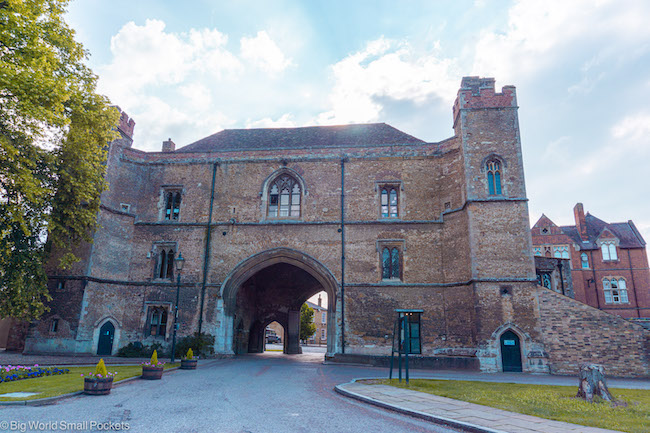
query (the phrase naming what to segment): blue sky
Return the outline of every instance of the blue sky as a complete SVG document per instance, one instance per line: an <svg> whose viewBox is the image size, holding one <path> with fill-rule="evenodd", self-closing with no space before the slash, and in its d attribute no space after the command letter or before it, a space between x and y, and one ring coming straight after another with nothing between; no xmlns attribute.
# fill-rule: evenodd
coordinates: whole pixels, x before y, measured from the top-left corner
<svg viewBox="0 0 650 433"><path fill-rule="evenodd" d="M495 76L498 88L509 83L517 87L523 152L532 224L543 212L558 224L572 224L574 203L584 202L585 210L609 222L634 221L646 239L650 240L650 24L650 2L641 0L457 1L218 1L76 0L70 6L67 20L91 55L89 64L100 77L99 89L136 120L135 148L159 151L162 141L171 137L180 147L224 128L287 126L373 122L386 122L423 140L438 141L452 136L451 107L463 75Z"/></svg>

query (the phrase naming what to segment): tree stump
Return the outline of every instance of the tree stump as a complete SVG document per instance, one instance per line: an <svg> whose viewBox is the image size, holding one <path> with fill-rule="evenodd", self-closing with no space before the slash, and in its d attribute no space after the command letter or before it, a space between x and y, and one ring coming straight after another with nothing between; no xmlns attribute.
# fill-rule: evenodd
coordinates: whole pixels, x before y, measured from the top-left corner
<svg viewBox="0 0 650 433"><path fill-rule="evenodd" d="M580 365L579 372L579 389L576 397L582 398L589 402L593 402L594 396L599 396L604 400L610 402L614 400L607 387L604 375L604 369L602 365L586 363Z"/></svg>

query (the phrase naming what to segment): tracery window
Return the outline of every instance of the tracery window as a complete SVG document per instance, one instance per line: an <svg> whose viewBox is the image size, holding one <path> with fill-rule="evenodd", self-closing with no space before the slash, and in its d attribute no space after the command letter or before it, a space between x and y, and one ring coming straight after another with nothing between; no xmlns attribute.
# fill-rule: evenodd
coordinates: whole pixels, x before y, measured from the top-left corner
<svg viewBox="0 0 650 433"><path fill-rule="evenodd" d="M268 216L272 218L293 217L300 217L301 211L301 197L302 193L300 185L293 177L287 174L282 174L269 185L268 191Z"/></svg>
<svg viewBox="0 0 650 433"><path fill-rule="evenodd" d="M502 195L501 178L501 162L498 160L491 160L486 163L486 167L488 184L488 191L489 195Z"/></svg>
<svg viewBox="0 0 650 433"><path fill-rule="evenodd" d="M603 261L614 261L618 260L617 255L616 246L614 242L605 242L601 244L601 249L602 253Z"/></svg>
<svg viewBox="0 0 650 433"><path fill-rule="evenodd" d="M173 274L175 253L173 248L164 248L159 251L158 256L156 272L156 277L163 279L173 279Z"/></svg>
<svg viewBox="0 0 650 433"><path fill-rule="evenodd" d="M384 218L398 218L398 186L385 186L381 188L381 216Z"/></svg>
<svg viewBox="0 0 650 433"><path fill-rule="evenodd" d="M401 279L400 264L400 250L396 247L384 247L382 251L382 279L387 280L397 280Z"/></svg>
<svg viewBox="0 0 650 433"><path fill-rule="evenodd" d="M553 255L556 258L563 258L567 259L570 258L569 253L569 247L567 246L554 246L553 249L554 252Z"/></svg>
<svg viewBox="0 0 650 433"><path fill-rule="evenodd" d="M179 221L181 198L181 191L177 190L169 190L165 192L165 207L164 220Z"/></svg>
<svg viewBox="0 0 650 433"><path fill-rule="evenodd" d="M588 257L586 253L581 253L581 267L584 269L588 269L589 267L589 262Z"/></svg>
<svg viewBox="0 0 650 433"><path fill-rule="evenodd" d="M168 313L166 308L162 307L149 307L149 330L148 335L153 336L159 336L166 337L166 332Z"/></svg>
<svg viewBox="0 0 650 433"><path fill-rule="evenodd" d="M603 281L603 287L606 304L614 304L629 303L627 292L625 279L621 278L604 278Z"/></svg>

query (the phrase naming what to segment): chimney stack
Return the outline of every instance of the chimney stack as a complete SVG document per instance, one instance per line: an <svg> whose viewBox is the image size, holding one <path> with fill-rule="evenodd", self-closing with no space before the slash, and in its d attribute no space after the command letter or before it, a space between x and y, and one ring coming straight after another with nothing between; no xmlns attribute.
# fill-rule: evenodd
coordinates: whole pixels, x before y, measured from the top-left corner
<svg viewBox="0 0 650 433"><path fill-rule="evenodd" d="M321 307L322 301L321 295L319 293L318 300L318 306Z"/></svg>
<svg viewBox="0 0 650 433"><path fill-rule="evenodd" d="M167 141L163 141L162 146L162 152L171 152L175 151L175 144L170 137Z"/></svg>
<svg viewBox="0 0 650 433"><path fill-rule="evenodd" d="M582 203L577 203L574 209L574 215L576 227L579 233L582 240L588 240L587 228L583 205Z"/></svg>

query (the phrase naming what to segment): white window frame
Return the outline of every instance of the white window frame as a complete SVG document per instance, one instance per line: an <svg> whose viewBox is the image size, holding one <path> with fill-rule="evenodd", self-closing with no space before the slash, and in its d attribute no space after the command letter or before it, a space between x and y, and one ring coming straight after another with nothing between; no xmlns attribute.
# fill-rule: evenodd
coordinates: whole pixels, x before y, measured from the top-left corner
<svg viewBox="0 0 650 433"><path fill-rule="evenodd" d="M326 312L322 311L321 313L322 317L322 321L321 322L322 324L326 324Z"/></svg>

